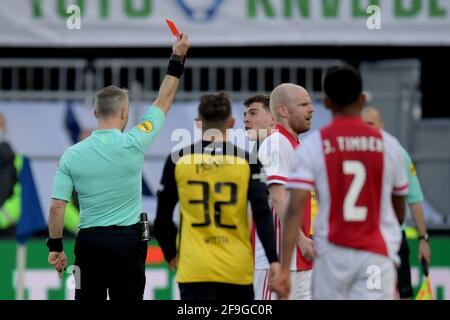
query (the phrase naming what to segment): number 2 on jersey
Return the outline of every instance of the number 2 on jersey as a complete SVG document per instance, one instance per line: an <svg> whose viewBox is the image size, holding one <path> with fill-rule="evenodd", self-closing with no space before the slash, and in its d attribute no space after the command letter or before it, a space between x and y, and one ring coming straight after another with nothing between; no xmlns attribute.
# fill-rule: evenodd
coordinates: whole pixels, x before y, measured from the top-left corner
<svg viewBox="0 0 450 320"><path fill-rule="evenodd" d="M355 161L345 160L343 163L343 173L346 175L353 175L354 177L349 188L345 197L344 204L344 221L353 222L361 222L366 220L368 211L367 207L363 206L356 206L356 203L360 195L362 189L366 181L366 171L365 167L363 163L359 161Z"/></svg>

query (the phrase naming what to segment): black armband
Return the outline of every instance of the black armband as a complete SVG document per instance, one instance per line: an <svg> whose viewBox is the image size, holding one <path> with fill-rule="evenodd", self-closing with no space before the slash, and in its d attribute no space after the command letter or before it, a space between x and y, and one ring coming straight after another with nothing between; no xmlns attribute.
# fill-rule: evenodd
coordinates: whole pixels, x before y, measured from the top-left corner
<svg viewBox="0 0 450 320"><path fill-rule="evenodd" d="M172 54L171 58L170 58L166 74L173 76L179 79L180 79L184 72L184 68L185 56L181 56Z"/></svg>
<svg viewBox="0 0 450 320"><path fill-rule="evenodd" d="M62 252L63 250L63 245L62 238L58 238L54 239L50 238L47 238L46 243L47 248L48 246L49 252Z"/></svg>

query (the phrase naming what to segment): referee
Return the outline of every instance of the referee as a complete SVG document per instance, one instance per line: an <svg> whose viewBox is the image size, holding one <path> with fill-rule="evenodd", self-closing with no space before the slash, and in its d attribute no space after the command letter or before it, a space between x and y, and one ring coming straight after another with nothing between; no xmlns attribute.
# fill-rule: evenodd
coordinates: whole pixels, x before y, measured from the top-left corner
<svg viewBox="0 0 450 320"><path fill-rule="evenodd" d="M202 140L170 155L165 164L158 197L157 213L155 221L155 235L171 268L178 268L176 280L179 284L181 300L221 300L250 301L254 299L253 280L253 260L250 230L247 213L249 200L257 230L269 262L271 275L276 276L280 267L276 251L273 222L268 203L268 193L266 185L261 181L260 174L261 166L259 162L253 164L248 153L227 142L227 129L233 128L234 120L231 115L231 101L225 93L202 96L198 111L197 124L202 123ZM172 220L173 212L178 201L180 209L180 224L178 242L178 249L176 244L177 228Z"/></svg>
<svg viewBox="0 0 450 320"><path fill-rule="evenodd" d="M93 132L90 137L67 149L62 156L54 179L49 222L49 237L47 244L49 252L48 262L55 267L60 277L67 264L62 242L65 209L74 189L78 192L80 207L80 230L77 236L75 246L75 279L77 285L75 295L75 300L105 300L108 293L110 300L142 300L145 286L145 264L147 244L141 237L140 221L142 187L141 180L144 155L160 130L178 89L180 78L184 70L184 60L189 46L188 35L181 35L174 44L166 75L161 85L157 98L144 115L140 123L127 133L123 132L128 122L129 106L128 91L114 86L106 87L97 93L95 104L95 115L98 121L98 129Z"/></svg>

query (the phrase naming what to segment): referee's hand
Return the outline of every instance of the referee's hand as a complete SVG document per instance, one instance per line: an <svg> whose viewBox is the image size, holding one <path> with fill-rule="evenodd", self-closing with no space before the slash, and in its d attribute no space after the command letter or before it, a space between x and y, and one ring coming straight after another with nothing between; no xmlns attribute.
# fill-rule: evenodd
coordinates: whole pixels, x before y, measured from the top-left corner
<svg viewBox="0 0 450 320"><path fill-rule="evenodd" d="M169 264L169 269L172 271L176 271L177 267L177 258L175 257L171 260L170 260L168 264Z"/></svg>
<svg viewBox="0 0 450 320"><path fill-rule="evenodd" d="M48 258L48 262L55 268L58 273L59 278L62 279L62 273L65 269L67 266L67 258L64 252L50 252Z"/></svg>
<svg viewBox="0 0 450 320"><path fill-rule="evenodd" d="M177 38L177 39L173 45L172 49L174 54L182 56L184 56L186 55L189 48L189 42L188 35L183 33L181 33L179 38Z"/></svg>

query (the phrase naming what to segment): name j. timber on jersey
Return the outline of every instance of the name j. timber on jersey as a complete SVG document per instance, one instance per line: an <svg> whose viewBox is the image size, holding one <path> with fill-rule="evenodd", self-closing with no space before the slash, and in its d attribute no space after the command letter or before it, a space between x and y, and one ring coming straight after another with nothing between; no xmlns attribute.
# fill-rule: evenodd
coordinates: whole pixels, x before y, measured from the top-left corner
<svg viewBox="0 0 450 320"><path fill-rule="evenodd" d="M335 147L336 145L340 152L383 152L384 148L383 140L379 138L373 136L367 137L368 136L354 137L347 137L337 136L334 144L328 139L323 140L324 153L327 154L333 153L336 151Z"/></svg>

